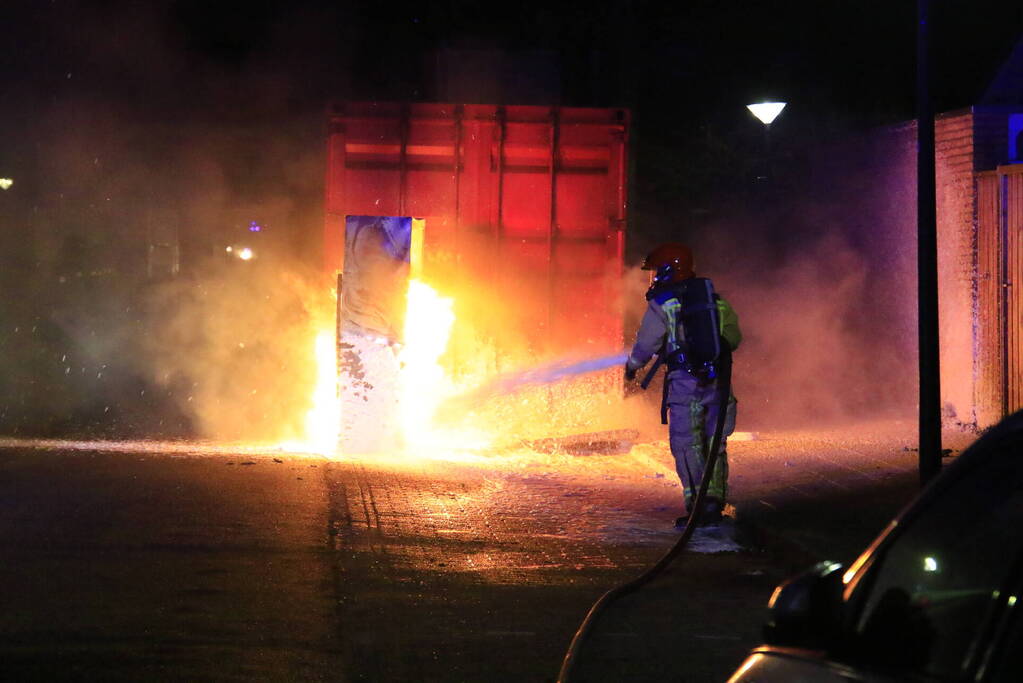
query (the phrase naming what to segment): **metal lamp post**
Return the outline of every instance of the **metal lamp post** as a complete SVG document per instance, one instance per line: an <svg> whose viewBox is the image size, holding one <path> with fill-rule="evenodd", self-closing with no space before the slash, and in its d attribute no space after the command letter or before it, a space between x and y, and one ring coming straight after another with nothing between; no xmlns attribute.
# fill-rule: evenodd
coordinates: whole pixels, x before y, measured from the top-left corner
<svg viewBox="0 0 1023 683"><path fill-rule="evenodd" d="M759 120L764 124L765 170L765 179L769 180L770 172L771 143L770 142L770 128L772 123L780 114L785 107L787 103L774 101L776 102L766 102L751 104L747 105L747 109Z"/></svg>
<svg viewBox="0 0 1023 683"><path fill-rule="evenodd" d="M935 128L930 89L930 37L929 0L918 0L917 31L917 60L918 166L918 280L919 396L919 471L921 483L925 484L941 471L940 365L936 215Z"/></svg>

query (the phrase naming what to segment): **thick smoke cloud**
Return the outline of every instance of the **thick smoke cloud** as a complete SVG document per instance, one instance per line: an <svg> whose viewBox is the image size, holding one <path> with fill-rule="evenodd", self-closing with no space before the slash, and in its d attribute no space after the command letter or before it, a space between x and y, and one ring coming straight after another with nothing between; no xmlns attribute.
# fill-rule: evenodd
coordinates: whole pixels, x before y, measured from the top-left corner
<svg viewBox="0 0 1023 683"><path fill-rule="evenodd" d="M916 408L916 354L915 183L911 140L902 129L877 130L849 142L807 152L801 169L788 169L794 185L769 188L751 197L739 195L732 210L683 231L664 229L661 239L690 242L696 251L697 273L712 278L718 290L737 310L745 339L735 358L735 392L740 402L740 429L795 428L848 421L911 415ZM629 317L634 329L641 311L634 303ZM632 276L633 287L642 280Z"/></svg>
<svg viewBox="0 0 1023 683"><path fill-rule="evenodd" d="M882 309L887 292L869 281L868 256L837 234L825 234L809 242L797 253L787 254L767 272L746 262L739 272L722 272L720 290L737 308L746 338L736 358L736 392L743 404L745 418L759 426L800 427L843 420L876 418L913 410L915 366L911 347L898 332L900 321L888 319Z"/></svg>
<svg viewBox="0 0 1023 683"><path fill-rule="evenodd" d="M316 378L315 333L332 329L334 307L329 288L315 286L315 277L301 277L302 268L277 264L230 264L227 268L206 275L201 281L172 281L161 284L146 297L149 329L138 348L147 362L146 373L158 387L174 387L179 409L190 416L198 434L218 438L268 440L303 437L303 419Z"/></svg>
<svg viewBox="0 0 1023 683"><path fill-rule="evenodd" d="M4 253L0 319L0 431L17 434L279 438L298 431L312 377L311 357L315 332L333 313L330 285L318 271L323 158L323 97L287 74L294 64L280 64L258 53L222 61L181 47L189 39L176 13L179 3L118 3L98 7L75 3L32 13L22 52L37 34L48 40L33 65L39 77L20 79L9 92L20 107L6 107L0 117L7 140L2 165L17 181L0 206ZM309 40L327 40L324 30L309 30L316 18L296 13L267 36L267 46L293 44L299 32ZM226 245L251 244L258 256L250 264L227 258ZM266 228L258 235L247 231L250 220Z"/></svg>
<svg viewBox="0 0 1023 683"><path fill-rule="evenodd" d="M4 166L18 168L16 188L2 197L4 269L0 270L0 430L9 433L283 437L297 430L311 371L312 336L334 313L329 288L317 275L322 209L323 105L329 96L346 97L351 65L339 49L352 29L342 9L295 12L265 24L264 49L218 52L216 34L194 35L184 28L179 7L199 4L165 2L62 6L33 13L34 30L13 52L35 55L31 75L12 84L7 95L22 106L0 108ZM915 375L913 262L911 156L899 136L880 136L819 155L797 191L765 201L763 209L734 211L676 228L670 206L645 238L688 240L697 250L698 267L736 307L747 339L737 357L736 390L742 406L740 429L809 424L913 409ZM557 401L572 426L594 429L594 415L615 428L649 415L656 427L656 410L623 411L615 404ZM509 369L474 333L460 340L457 331L453 351L489 372ZM224 247L251 237L244 229L251 219L270 227L258 236L260 258L248 264L225 260ZM642 311L645 276L635 272L626 280L627 332L634 330ZM174 280L150 276L162 244L178 244L182 271ZM534 428L549 416L550 396L524 422ZM656 387L629 406L657 400ZM460 314L486 307L461 300ZM636 236L643 223L635 213L629 228Z"/></svg>

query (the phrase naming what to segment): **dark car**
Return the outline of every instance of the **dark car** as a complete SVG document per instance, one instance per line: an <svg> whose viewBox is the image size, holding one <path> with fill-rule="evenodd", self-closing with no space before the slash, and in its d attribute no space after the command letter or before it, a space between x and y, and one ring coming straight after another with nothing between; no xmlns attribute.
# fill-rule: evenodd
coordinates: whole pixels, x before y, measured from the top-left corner
<svg viewBox="0 0 1023 683"><path fill-rule="evenodd" d="M771 598L769 620L764 632L766 644L754 650L728 683L867 681L960 681L1023 682L1023 620L1020 615L1023 592L1023 411L1007 418L967 449L897 517L850 567L826 561L778 587Z"/></svg>

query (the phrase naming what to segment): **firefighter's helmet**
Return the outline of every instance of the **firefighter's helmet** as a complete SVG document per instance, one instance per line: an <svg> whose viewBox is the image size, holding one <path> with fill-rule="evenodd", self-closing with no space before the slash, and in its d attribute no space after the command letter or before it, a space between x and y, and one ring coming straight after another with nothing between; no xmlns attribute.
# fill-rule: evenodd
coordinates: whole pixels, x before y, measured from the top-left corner
<svg viewBox="0 0 1023 683"><path fill-rule="evenodd" d="M642 269L656 271L658 280L664 279L668 282L678 282L695 276L692 250L688 246L678 243L667 243L659 246L649 253L643 263Z"/></svg>

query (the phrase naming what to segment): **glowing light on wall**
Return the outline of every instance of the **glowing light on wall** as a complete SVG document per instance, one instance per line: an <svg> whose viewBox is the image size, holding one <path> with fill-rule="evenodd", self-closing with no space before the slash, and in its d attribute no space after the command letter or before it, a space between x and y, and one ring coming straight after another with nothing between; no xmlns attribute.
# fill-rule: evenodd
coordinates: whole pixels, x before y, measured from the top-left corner
<svg viewBox="0 0 1023 683"><path fill-rule="evenodd" d="M786 102L763 102L765 103L751 104L747 105L748 110L758 119L766 125L770 125L777 117L786 106Z"/></svg>
<svg viewBox="0 0 1023 683"><path fill-rule="evenodd" d="M8 190L14 183L13 179L9 178L0 178L0 189L4 190Z"/></svg>

